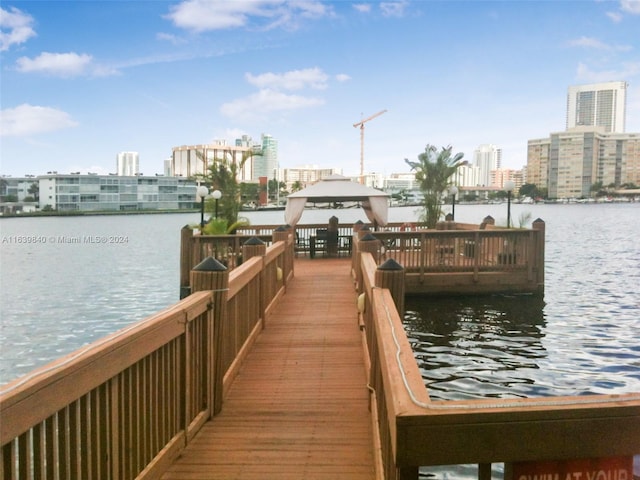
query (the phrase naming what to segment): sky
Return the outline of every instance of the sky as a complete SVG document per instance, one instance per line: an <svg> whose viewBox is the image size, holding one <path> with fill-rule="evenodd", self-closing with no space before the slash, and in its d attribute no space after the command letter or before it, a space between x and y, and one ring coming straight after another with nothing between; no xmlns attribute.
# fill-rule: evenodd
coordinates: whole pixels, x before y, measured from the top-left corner
<svg viewBox="0 0 640 480"><path fill-rule="evenodd" d="M278 142L280 168L308 165L342 169L345 175L360 174L360 130L352 125L386 109L382 114L364 123L364 170L387 174L411 171L403 159L415 160L428 144L451 148L472 162L474 150L481 144L494 144L503 151L502 167L518 169L526 165L527 142L565 129L567 87L603 81L628 81L626 132L640 132L640 0L438 1L354 1L282 0L20 1L3 0L0 9L0 174L16 176L44 174L49 171L110 173L116 171L116 155L124 151L139 151L141 174L161 173L173 147L225 140L231 144L244 133L259 141L261 134L271 134Z"/></svg>

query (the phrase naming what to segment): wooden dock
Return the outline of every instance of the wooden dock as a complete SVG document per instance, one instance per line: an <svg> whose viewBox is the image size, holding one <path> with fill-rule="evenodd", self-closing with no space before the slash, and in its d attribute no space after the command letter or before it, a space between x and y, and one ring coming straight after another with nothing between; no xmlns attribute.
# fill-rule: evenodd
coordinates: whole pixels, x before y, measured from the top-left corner
<svg viewBox="0 0 640 480"><path fill-rule="evenodd" d="M168 479L333 479L338 478L375 479L372 426L361 336L357 319L356 295L350 274L350 259L326 259L318 260L296 259L295 280L289 284L286 294L267 322L226 395L222 412L206 424L162 478Z"/></svg>

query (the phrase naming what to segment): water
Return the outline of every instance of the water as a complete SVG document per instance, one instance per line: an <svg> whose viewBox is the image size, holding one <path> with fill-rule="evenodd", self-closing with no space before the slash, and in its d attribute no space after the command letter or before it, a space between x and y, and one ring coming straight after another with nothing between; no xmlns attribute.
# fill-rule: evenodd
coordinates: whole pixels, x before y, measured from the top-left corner
<svg viewBox="0 0 640 480"><path fill-rule="evenodd" d="M640 392L640 227L640 204L612 205L518 206L521 211L529 209L546 221L546 238L545 299L526 296L500 296L432 299L408 298L405 325L430 394L433 399L502 398Z"/></svg>
<svg viewBox="0 0 640 480"><path fill-rule="evenodd" d="M610 204L602 205L512 205L514 224L523 212L546 221L547 240L546 287L544 301L521 297L458 298L424 302L409 298L406 326L433 398L505 397L640 391L640 221L640 204ZM179 230L183 225L199 222L199 213L175 214L0 219L0 297L0 385L146 316L179 300ZM506 205L457 205L456 220L478 224L487 215L492 215L498 223L506 224ZM343 224L366 219L361 209L306 210L300 223L326 222L335 214ZM283 224L283 211L246 213L253 224ZM415 221L416 207L391 208L389 221ZM36 240L31 243L14 243L18 237Z"/></svg>

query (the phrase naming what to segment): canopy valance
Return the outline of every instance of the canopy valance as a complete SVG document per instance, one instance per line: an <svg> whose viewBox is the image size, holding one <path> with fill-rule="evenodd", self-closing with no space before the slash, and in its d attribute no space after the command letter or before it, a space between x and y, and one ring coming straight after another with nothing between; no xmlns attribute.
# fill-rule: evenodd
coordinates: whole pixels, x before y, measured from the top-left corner
<svg viewBox="0 0 640 480"><path fill-rule="evenodd" d="M382 191L353 182L349 178L339 175L331 175L308 187L292 194L288 195L285 211L285 222L293 227L299 222L307 202L320 203L346 202L351 201L360 202L369 221L380 226L386 225L388 220L388 203L389 195Z"/></svg>

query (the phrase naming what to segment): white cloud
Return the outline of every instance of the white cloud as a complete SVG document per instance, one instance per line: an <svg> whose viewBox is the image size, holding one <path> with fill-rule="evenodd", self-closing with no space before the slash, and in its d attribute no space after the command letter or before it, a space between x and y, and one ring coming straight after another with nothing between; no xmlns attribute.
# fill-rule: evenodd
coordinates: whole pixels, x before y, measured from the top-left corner
<svg viewBox="0 0 640 480"><path fill-rule="evenodd" d="M255 76L249 73L245 75L248 82L262 89L291 90L300 90L309 87L315 89L325 89L327 86L328 75L320 69L316 67L307 69L290 71L282 74L270 73L266 73Z"/></svg>
<svg viewBox="0 0 640 480"><path fill-rule="evenodd" d="M632 50L632 47L627 45L610 45L603 42L597 39L583 36L577 39L572 40L569 42L569 46L590 48L599 50L614 51L628 51Z"/></svg>
<svg viewBox="0 0 640 480"><path fill-rule="evenodd" d="M324 99L287 94L271 89L266 89L262 89L257 93L223 104L220 109L221 113L237 120L247 120L251 119L262 118L267 114L278 111L283 112L307 108L324 104Z"/></svg>
<svg viewBox="0 0 640 480"><path fill-rule="evenodd" d="M380 8L384 16L391 17L401 17L404 15L406 7L408 6L408 2L405 0L399 0L401 1L385 2L380 2Z"/></svg>
<svg viewBox="0 0 640 480"><path fill-rule="evenodd" d="M640 0L621 0L620 5L622 10L628 13L630 13L636 15L640 15Z"/></svg>
<svg viewBox="0 0 640 480"><path fill-rule="evenodd" d="M622 68L615 70L603 70L599 71L593 70L587 65L581 62L578 65L576 76L577 80L587 83L611 81L627 81L640 73L640 62L627 62L622 64Z"/></svg>
<svg viewBox="0 0 640 480"><path fill-rule="evenodd" d="M79 124L73 120L68 113L54 108L23 104L13 108L4 109L0 113L0 131L2 136L26 136L49 132L77 126Z"/></svg>
<svg viewBox="0 0 640 480"><path fill-rule="evenodd" d="M35 58L21 57L16 62L18 71L25 73L39 72L62 77L68 77L82 75L87 73L92 63L92 56L86 54L66 53L54 53L44 52Z"/></svg>
<svg viewBox="0 0 640 480"><path fill-rule="evenodd" d="M185 39L175 35L161 32L160 32L156 34L156 38L159 40L163 41L167 41L173 44L174 45L178 45L185 44L186 40Z"/></svg>
<svg viewBox="0 0 640 480"><path fill-rule="evenodd" d="M13 45L24 43L30 38L36 36L36 34L32 27L34 20L31 16L12 6L9 11L0 7L0 51L6 51Z"/></svg>
<svg viewBox="0 0 640 480"><path fill-rule="evenodd" d="M320 18L332 14L331 8L319 1L313 0L303 0L295 2L286 2L282 0L256 0L232 1L210 0L185 0L170 8L170 13L164 17L173 22L177 27L198 32L246 27L251 23L261 20L265 22L262 28L289 27L294 27L299 18Z"/></svg>
<svg viewBox="0 0 640 480"><path fill-rule="evenodd" d="M361 13L369 13L371 10L371 5L366 3L360 3L358 4L354 4L352 5L355 10Z"/></svg>
<svg viewBox="0 0 640 480"><path fill-rule="evenodd" d="M345 82L351 80L351 78L349 75L345 74L339 74L335 77L338 82Z"/></svg>
<svg viewBox="0 0 640 480"><path fill-rule="evenodd" d="M607 12L606 14L614 23L618 23L623 19L623 15L618 12Z"/></svg>

